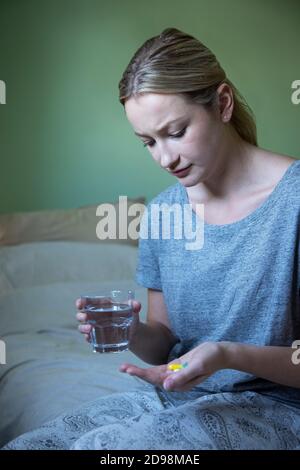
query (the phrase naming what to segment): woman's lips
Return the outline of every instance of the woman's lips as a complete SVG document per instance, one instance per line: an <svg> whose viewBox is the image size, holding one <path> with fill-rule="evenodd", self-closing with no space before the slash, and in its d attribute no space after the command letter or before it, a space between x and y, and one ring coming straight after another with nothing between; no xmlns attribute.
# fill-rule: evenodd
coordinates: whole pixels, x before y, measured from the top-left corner
<svg viewBox="0 0 300 470"><path fill-rule="evenodd" d="M189 166L184 168L184 169L177 171L172 172L172 174L176 176L181 177L185 176L188 172L190 168L192 165L191 163Z"/></svg>

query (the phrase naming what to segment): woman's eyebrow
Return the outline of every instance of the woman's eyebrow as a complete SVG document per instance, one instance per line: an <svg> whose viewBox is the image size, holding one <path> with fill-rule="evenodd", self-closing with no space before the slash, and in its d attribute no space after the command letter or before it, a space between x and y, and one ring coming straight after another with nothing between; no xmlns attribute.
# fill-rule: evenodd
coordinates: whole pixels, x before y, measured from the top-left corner
<svg viewBox="0 0 300 470"><path fill-rule="evenodd" d="M187 116L184 116L180 117L170 121L169 123L164 124L161 128L157 130L157 133L160 133L167 128L173 123L177 122L185 118ZM135 132L134 132L137 136L144 137L149 137L146 135L142 134Z"/></svg>

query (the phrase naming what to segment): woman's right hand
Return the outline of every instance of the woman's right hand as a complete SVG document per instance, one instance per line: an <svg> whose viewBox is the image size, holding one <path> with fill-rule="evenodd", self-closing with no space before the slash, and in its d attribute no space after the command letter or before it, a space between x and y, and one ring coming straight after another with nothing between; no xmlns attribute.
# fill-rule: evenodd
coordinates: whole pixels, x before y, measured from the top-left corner
<svg viewBox="0 0 300 470"><path fill-rule="evenodd" d="M88 313L82 312L86 304L86 298L78 298L76 301L76 307L78 310L76 317L77 321L80 323L78 327L79 332L83 334L87 342L91 342L91 333L92 325L87 323L88 319ZM138 326L140 322L139 315L141 308L141 303L136 300L132 300L133 308L133 322L131 326L130 333L130 340L134 336L137 330Z"/></svg>

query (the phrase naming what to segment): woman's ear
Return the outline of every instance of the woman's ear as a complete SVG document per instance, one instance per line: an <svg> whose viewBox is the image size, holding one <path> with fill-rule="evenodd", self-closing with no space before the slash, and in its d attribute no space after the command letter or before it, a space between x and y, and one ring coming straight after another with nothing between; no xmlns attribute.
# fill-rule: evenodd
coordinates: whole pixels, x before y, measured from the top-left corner
<svg viewBox="0 0 300 470"><path fill-rule="evenodd" d="M233 93L231 88L227 83L223 83L218 87L217 91L218 97L218 103L219 113L221 118L223 122L227 122L230 121L232 115L234 102L233 97Z"/></svg>

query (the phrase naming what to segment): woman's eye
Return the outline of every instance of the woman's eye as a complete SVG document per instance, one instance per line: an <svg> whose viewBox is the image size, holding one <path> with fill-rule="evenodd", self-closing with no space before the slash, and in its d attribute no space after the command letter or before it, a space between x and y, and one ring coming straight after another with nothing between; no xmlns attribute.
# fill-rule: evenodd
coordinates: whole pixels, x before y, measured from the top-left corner
<svg viewBox="0 0 300 470"><path fill-rule="evenodd" d="M151 147L155 144L152 142L144 142L143 145L144 147L148 146Z"/></svg>
<svg viewBox="0 0 300 470"><path fill-rule="evenodd" d="M186 128L185 128L179 132L180 133L174 134L169 135L174 138L179 138L183 136L185 134ZM144 148L145 146L152 147L154 144L154 142L144 142L143 144Z"/></svg>
<svg viewBox="0 0 300 470"><path fill-rule="evenodd" d="M176 138L181 137L185 134L186 128L184 128L184 129L179 132L179 133L171 135L172 137Z"/></svg>

